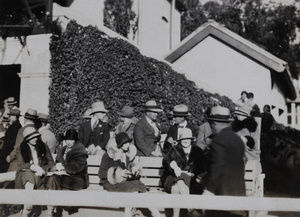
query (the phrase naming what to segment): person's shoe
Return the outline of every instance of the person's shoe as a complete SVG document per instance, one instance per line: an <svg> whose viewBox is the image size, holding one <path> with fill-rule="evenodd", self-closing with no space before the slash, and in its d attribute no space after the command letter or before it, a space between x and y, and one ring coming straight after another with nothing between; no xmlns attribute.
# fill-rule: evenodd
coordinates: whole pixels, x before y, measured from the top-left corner
<svg viewBox="0 0 300 217"><path fill-rule="evenodd" d="M32 207L34 206L30 205L24 205L23 211L22 209L21 212L21 216L24 217L28 217L31 211L32 211Z"/></svg>
<svg viewBox="0 0 300 217"><path fill-rule="evenodd" d="M52 217L53 216L53 212L54 208L53 206L47 206L47 209L45 217Z"/></svg>

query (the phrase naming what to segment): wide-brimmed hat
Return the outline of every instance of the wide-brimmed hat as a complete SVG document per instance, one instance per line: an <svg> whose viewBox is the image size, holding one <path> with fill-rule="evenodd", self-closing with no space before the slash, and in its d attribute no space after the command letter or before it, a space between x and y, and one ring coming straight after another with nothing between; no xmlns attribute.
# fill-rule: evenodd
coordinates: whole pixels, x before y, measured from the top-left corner
<svg viewBox="0 0 300 217"><path fill-rule="evenodd" d="M94 102L92 105L92 111L90 115L97 113L106 113L109 111L107 110L106 110L103 102L101 101L96 101L98 102Z"/></svg>
<svg viewBox="0 0 300 217"><path fill-rule="evenodd" d="M24 116L24 118L32 120L37 120L38 119L37 110L29 108L28 109L26 112Z"/></svg>
<svg viewBox="0 0 300 217"><path fill-rule="evenodd" d="M17 108L15 107L16 108L12 108L8 113L8 115L20 116L21 111Z"/></svg>
<svg viewBox="0 0 300 217"><path fill-rule="evenodd" d="M65 140L71 140L78 141L78 132L74 129L68 129L65 133L64 137L62 138Z"/></svg>
<svg viewBox="0 0 300 217"><path fill-rule="evenodd" d="M190 139L194 140L195 138L194 136L193 138L192 132L190 128L184 128L180 131L179 136L180 137L176 140L179 141L186 139Z"/></svg>
<svg viewBox="0 0 300 217"><path fill-rule="evenodd" d="M250 107L246 105L241 105L243 106L239 106L234 112L235 115L241 115L239 116L249 117L250 115L251 109Z"/></svg>
<svg viewBox="0 0 300 217"><path fill-rule="evenodd" d="M232 122L233 120L230 116L230 110L228 108L220 106L214 106L216 107L212 107L211 110L209 117L208 116L207 120L210 120L218 122Z"/></svg>
<svg viewBox="0 0 300 217"><path fill-rule="evenodd" d="M50 122L49 121L48 119L49 115L43 113L39 113L37 114L40 121L46 123Z"/></svg>
<svg viewBox="0 0 300 217"><path fill-rule="evenodd" d="M7 97L6 103L9 105L15 105L17 102L14 97L9 97L8 99Z"/></svg>
<svg viewBox="0 0 300 217"><path fill-rule="evenodd" d="M184 105L185 104L182 104L174 106L173 111L169 112L175 117L186 117L190 115L189 111L188 106Z"/></svg>
<svg viewBox="0 0 300 217"><path fill-rule="evenodd" d="M88 108L85 112L83 116L83 118L85 118L90 119L91 117L92 109L90 108Z"/></svg>
<svg viewBox="0 0 300 217"><path fill-rule="evenodd" d="M154 112L158 113L163 111L162 110L160 107L159 108L155 100L150 100L146 102L145 106L145 110L148 111Z"/></svg>
<svg viewBox="0 0 300 217"><path fill-rule="evenodd" d="M41 134L33 127L26 127L23 132L24 140L28 141L32 139L40 136Z"/></svg>
<svg viewBox="0 0 300 217"><path fill-rule="evenodd" d="M116 112L122 117L132 118L133 116L133 108L129 106L124 106L121 110L120 112Z"/></svg>
<svg viewBox="0 0 300 217"><path fill-rule="evenodd" d="M117 144L117 147L120 148L124 145L122 144L128 143L126 142L130 142L133 140L131 139L130 139L127 133L123 132L122 132L118 134L117 134L115 139Z"/></svg>

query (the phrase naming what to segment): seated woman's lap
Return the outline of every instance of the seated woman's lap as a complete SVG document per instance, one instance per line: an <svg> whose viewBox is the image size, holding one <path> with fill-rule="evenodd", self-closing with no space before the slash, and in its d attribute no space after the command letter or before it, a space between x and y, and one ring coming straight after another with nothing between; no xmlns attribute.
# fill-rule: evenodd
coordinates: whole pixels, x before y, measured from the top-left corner
<svg viewBox="0 0 300 217"><path fill-rule="evenodd" d="M39 186L41 183L42 182L41 177L35 175L35 173L31 171L22 171L17 174L15 182L16 188L24 189L26 184L26 183L30 183L34 185L35 188L39 188Z"/></svg>
<svg viewBox="0 0 300 217"><path fill-rule="evenodd" d="M183 182L188 186L186 187L190 188L190 184L191 178L190 176L184 173L183 173L178 177L176 177L171 175L167 176L166 180L165 178L164 188L167 193L171 193L172 186L174 186L179 180L183 180Z"/></svg>

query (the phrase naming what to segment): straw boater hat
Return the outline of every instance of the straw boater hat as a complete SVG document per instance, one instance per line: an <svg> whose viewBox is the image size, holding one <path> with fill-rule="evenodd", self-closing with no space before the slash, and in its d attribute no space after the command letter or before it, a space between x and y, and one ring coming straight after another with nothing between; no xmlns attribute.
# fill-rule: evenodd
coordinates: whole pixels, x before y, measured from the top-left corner
<svg viewBox="0 0 300 217"><path fill-rule="evenodd" d="M11 109L8 114L9 115L20 116L21 111L16 107L12 109Z"/></svg>
<svg viewBox="0 0 300 217"><path fill-rule="evenodd" d="M49 123L48 118L49 116L47 114L41 113L39 113L37 114L40 121L44 123Z"/></svg>
<svg viewBox="0 0 300 217"><path fill-rule="evenodd" d="M179 141L186 139L190 139L194 140L195 138L194 136L193 138L192 132L190 128L184 128L180 131L179 138L176 140Z"/></svg>
<svg viewBox="0 0 300 217"><path fill-rule="evenodd" d="M10 105L14 105L18 102L16 102L14 97L9 97L6 101L7 104Z"/></svg>
<svg viewBox="0 0 300 217"><path fill-rule="evenodd" d="M210 120L218 122L231 122L234 120L230 118L230 110L228 108L219 106L214 106L216 107L212 107L211 110L209 117L208 116L207 120Z"/></svg>
<svg viewBox="0 0 300 217"><path fill-rule="evenodd" d="M131 139L130 139L127 133L123 132L122 132L118 134L117 134L115 139L117 144L117 147L120 148L124 145L122 144L128 143L126 142L130 142L133 140Z"/></svg>
<svg viewBox="0 0 300 217"><path fill-rule="evenodd" d="M97 113L106 113L109 111L107 110L106 110L103 102L101 101L96 101L98 102L94 102L92 105L92 113L91 111L90 115Z"/></svg>
<svg viewBox="0 0 300 217"><path fill-rule="evenodd" d="M37 114L37 110L29 108L28 109L25 114L24 117L24 118L32 120L37 120L38 118Z"/></svg>
<svg viewBox="0 0 300 217"><path fill-rule="evenodd" d="M90 119L91 117L92 109L90 108L88 108L85 112L83 116L83 118L85 118Z"/></svg>
<svg viewBox="0 0 300 217"><path fill-rule="evenodd" d="M155 112L157 113L162 112L162 109L158 107L157 103L155 102L157 101L151 100L150 100L146 102L145 106L145 110L148 111Z"/></svg>
<svg viewBox="0 0 300 217"><path fill-rule="evenodd" d="M173 111L171 111L171 114L175 117L186 117L190 115L189 111L188 106L184 105L185 104L182 104L174 106Z"/></svg>
<svg viewBox="0 0 300 217"><path fill-rule="evenodd" d="M120 112L116 112L122 117L132 118L133 116L133 108L129 106L124 106L121 110Z"/></svg>
<svg viewBox="0 0 300 217"><path fill-rule="evenodd" d="M33 127L28 127L24 129L23 134L25 140L28 141L32 139L40 136L41 134Z"/></svg>

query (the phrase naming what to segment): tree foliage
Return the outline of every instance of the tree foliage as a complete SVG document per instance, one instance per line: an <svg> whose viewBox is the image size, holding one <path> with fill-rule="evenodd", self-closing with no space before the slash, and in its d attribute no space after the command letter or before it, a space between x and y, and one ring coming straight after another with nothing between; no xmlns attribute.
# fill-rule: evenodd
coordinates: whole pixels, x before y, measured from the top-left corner
<svg viewBox="0 0 300 217"><path fill-rule="evenodd" d="M167 126L169 121L167 115L173 108L177 104L183 103L189 106L191 115L191 121L196 125L201 123L204 118L204 111L216 103L215 99L219 100L223 105L233 110L235 106L229 98L216 94L212 94L196 87L194 82L187 80L185 76L176 72L167 64L151 58L143 56L136 47L123 40L114 38L110 38L102 32L91 26L83 27L73 21L68 24L66 31L61 36L53 35L50 45L51 57L51 72L52 82L50 86L50 94L49 109L51 125L56 134L64 132L68 128L72 126L77 129L82 120L81 118L85 110L96 100L102 100L108 110L109 124L113 127L117 124L118 120L117 112L125 105L133 106L135 110L135 116L139 117L143 114L145 102L151 99L155 99L160 104L165 112L159 116L163 126Z"/></svg>
<svg viewBox="0 0 300 217"><path fill-rule="evenodd" d="M299 74L295 64L297 60L294 56L296 51L295 46L299 49L299 45L291 45L291 43L295 38L297 25L299 25L300 21L299 17L297 15L295 6L283 6L283 5L268 7L262 4L260 0L250 0L238 1L230 0L224 1L222 5L214 1L210 1L203 5L200 3L193 0L182 0L188 10L183 14L189 14L189 16L182 15L182 38L187 36L205 22L205 20L212 19L234 32L249 40L276 56L288 62L292 76L297 79ZM189 17L199 17L201 14L201 19L189 19Z"/></svg>
<svg viewBox="0 0 300 217"><path fill-rule="evenodd" d="M136 16L135 12L132 9L132 0L107 0L105 1L104 16L104 25L109 28L115 31L125 37L127 37L130 30L130 28L136 29L137 24L136 22L132 24L130 23L135 21L134 20Z"/></svg>

